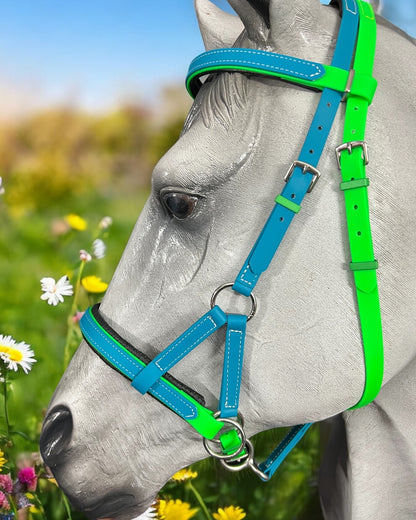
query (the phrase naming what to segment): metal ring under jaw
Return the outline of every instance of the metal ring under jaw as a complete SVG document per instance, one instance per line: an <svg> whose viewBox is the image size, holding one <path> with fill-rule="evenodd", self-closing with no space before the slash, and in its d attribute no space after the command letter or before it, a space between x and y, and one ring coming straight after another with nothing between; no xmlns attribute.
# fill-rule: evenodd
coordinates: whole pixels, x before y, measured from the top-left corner
<svg viewBox="0 0 416 520"><path fill-rule="evenodd" d="M224 289L230 288L235 284L232 282L230 283L225 283L220 286L213 292L210 303L212 309L216 304L216 300L218 296ZM254 294L251 293L249 297L250 297L251 302L252 306L250 312L247 316L247 321L248 321L252 318L253 318L256 313L257 309L257 300ZM245 296L241 294L240 294L235 291L238 295Z"/></svg>
<svg viewBox="0 0 416 520"><path fill-rule="evenodd" d="M233 427L237 432L240 438L241 443L235 451L231 453L225 454L214 450L209 446L209 442L212 442L218 445L221 442L217 439L209 440L203 437L203 443L206 450L212 457L219 459L227 459L234 458L240 454L244 450L247 440L242 424L234 420L226 418L219 418L220 412L216 412L213 417L224 423Z"/></svg>
<svg viewBox="0 0 416 520"><path fill-rule="evenodd" d="M206 450L211 456L219 460L224 467L230 471L237 472L247 468L249 468L264 481L268 481L271 477L266 474L259 468L254 459L254 448L252 443L247 438L243 428L243 418L239 413L238 418L239 422L235 420L220 417L220 411L218 411L213 415L217 420L232 426L237 432L240 438L241 444L234 452L226 454L215 451L207 443L212 442L219 446L220 440L215 438L210 440L203 438L203 443Z"/></svg>
<svg viewBox="0 0 416 520"><path fill-rule="evenodd" d="M254 449L253 445L251 441L247 439L245 443L245 447L246 453L239 458L225 459L220 460L221 464L228 470L234 472L238 472L244 469L249 468L258 476L264 481L268 481L270 478L270 476L264 473L259 467L256 463L254 459Z"/></svg>

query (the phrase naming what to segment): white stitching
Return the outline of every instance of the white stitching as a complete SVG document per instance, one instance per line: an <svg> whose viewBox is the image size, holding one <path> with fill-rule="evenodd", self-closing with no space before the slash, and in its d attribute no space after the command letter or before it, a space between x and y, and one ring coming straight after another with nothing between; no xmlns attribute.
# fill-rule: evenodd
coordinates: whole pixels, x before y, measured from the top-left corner
<svg viewBox="0 0 416 520"><path fill-rule="evenodd" d="M352 10L348 5L348 0L346 0L345 3L347 11L351 12L353 14L357 14L357 5L355 1L356 0L352 0L352 1L354 5L355 11Z"/></svg>
<svg viewBox="0 0 416 520"><path fill-rule="evenodd" d="M166 403L176 412L181 415L185 418L190 419L196 417L196 412L194 408L190 404L183 400L182 396L176 394L173 390L166 386L165 385L164 390L172 394L176 399L180 401L182 405L190 409L190 414L186 415L183 411L173 405L172 401L170 401L164 396L154 389L150 389L151 392L158 397L161 401Z"/></svg>
<svg viewBox="0 0 416 520"><path fill-rule="evenodd" d="M250 285L250 286L254 284L257 280L259 277L259 275L253 273L253 281L250 281L244 278L245 274L246 275L250 268L249 265L249 263L247 263L245 268L240 277L238 278L246 284Z"/></svg>
<svg viewBox="0 0 416 520"><path fill-rule="evenodd" d="M116 366L124 370L126 374L133 378L137 375L125 366L118 360L111 355L104 347L89 337L88 339L99 351L104 353L112 362ZM89 320L89 325L93 327L95 333L96 333L111 347L117 351L117 353L123 357L132 364L135 364L134 360L132 359L126 354L115 344L98 328ZM195 409L179 395L174 393L167 385L160 381L159 384L163 385L163 389L174 395L181 404L191 410L192 417L195 417ZM191 416L186 415L177 408L165 397L158 393L158 397L164 402L171 406L173 410L187 418ZM154 393L157 393L152 389L150 390Z"/></svg>
<svg viewBox="0 0 416 520"><path fill-rule="evenodd" d="M289 69L286 69L276 65L270 65L257 62L242 60L232 60L236 63L241 63L260 66L273 70L290 72L290 73L305 77L312 77L322 73L319 65L313 62L303 60L298 58L277 54L271 54L264 51L243 49L221 49L217 50L211 51L195 58L193 63L197 63L208 55L237 53L246 54L252 54L256 56L265 56L273 59L290 61L314 68L318 71L309 75L299 72L293 71ZM227 62L229 60L221 60L219 61L203 62L204 66L212 64ZM196 64L189 70L191 75L198 67Z"/></svg>
<svg viewBox="0 0 416 520"><path fill-rule="evenodd" d="M292 70L287 68L279 67L275 65L270 65L258 62L254 62L246 60L235 60L231 63L227 60L217 60L213 61L206 61L202 63L204 67L211 65L215 65L223 63L232 65L235 64L252 65L261 67L269 70L278 72L287 73L308 79L321 74L322 71L318 69L318 72L307 74L297 71ZM199 67L195 65L190 69L189 74L193 74Z"/></svg>
<svg viewBox="0 0 416 520"><path fill-rule="evenodd" d="M121 361L111 356L110 352L109 352L101 345L94 341L90 338L88 338L91 343L101 352L102 351L105 355L109 357L115 365L124 370L130 376L134 378L136 374L128 368L124 365L123 365ZM102 339L111 347L118 351L117 353L131 363L134 364L134 361L126 354L122 351L118 349L116 345L98 328L95 328L94 324L89 323L91 327L92 325L95 333L99 334Z"/></svg>
<svg viewBox="0 0 416 520"><path fill-rule="evenodd" d="M212 317L208 315L203 320L196 324L190 329L186 335L182 337L179 341L175 341L166 351L162 352L161 357L154 363L160 370L165 371L169 370L177 361L182 358L190 352L194 346L203 341L207 337L208 337L211 333L217 326L215 322ZM207 320L211 321L212 327L201 336L196 339L187 349L179 354L174 360L169 362L164 368L159 364L168 354L174 350L184 341L192 334L196 331L198 327L204 325Z"/></svg>
<svg viewBox="0 0 416 520"><path fill-rule="evenodd" d="M231 329L227 339L227 351L230 347L231 343L231 333L236 333L240 335L238 349L238 362L237 360L238 365L237 367L238 369L236 374L237 378L237 383L235 386L235 392L233 404L229 404L229 397L228 393L229 385L229 365L230 355L227 356L226 382L226 392L225 407L234 407L237 405L238 393L238 386L239 388L238 382L240 377L242 365L241 367L242 346L243 338L243 332L240 330L235 330Z"/></svg>

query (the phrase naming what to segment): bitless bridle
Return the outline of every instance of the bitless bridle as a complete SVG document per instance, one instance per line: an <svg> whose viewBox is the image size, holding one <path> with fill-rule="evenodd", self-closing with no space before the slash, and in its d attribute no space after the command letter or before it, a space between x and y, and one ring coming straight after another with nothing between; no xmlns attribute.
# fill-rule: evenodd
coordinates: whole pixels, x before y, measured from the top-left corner
<svg viewBox="0 0 416 520"><path fill-rule="evenodd" d="M300 210L303 197L312 191L320 176L317 166L341 101L346 101L343 143L335 149L342 179L340 187L345 196L347 224L351 255L350 267L355 281L365 364L365 384L361 399L353 408L365 406L375 398L381 388L383 373L383 342L376 272L378 264L374 257L369 217L367 188L369 183L365 170L368 160L368 151L364 137L368 107L374 95L377 83L372 76L375 51L376 26L374 13L370 5L361 0L342 0L342 21L331 66L270 52L243 48L218 49L203 53L191 62L186 82L188 91L194 98L201 87L200 77L223 71L238 71L246 73L267 75L322 91L321 98L298 160L294 161L284 179L285 187L275 200L275 205L258 238L234 282L221 285L212 296L210 310L152 360L118 335L104 320L97 304L86 311L80 323L85 340L109 365L131 381L132 386L142 394L149 393L185 420L202 435L206 451L234 472L249 467L264 480L268 480L291 450L305 434L311 423L295 426L262 464L255 463L253 445L246 436L242 419L239 413L239 401L245 337L247 322L256 313L257 305L253 290L261 275L268 267L293 218ZM226 335L222 381L218 409L215 413L205 407L201 396L171 376L168 371L209 336L226 325ZM226 313L215 303L219 293L228 288L251 299L252 308L249 315Z"/></svg>

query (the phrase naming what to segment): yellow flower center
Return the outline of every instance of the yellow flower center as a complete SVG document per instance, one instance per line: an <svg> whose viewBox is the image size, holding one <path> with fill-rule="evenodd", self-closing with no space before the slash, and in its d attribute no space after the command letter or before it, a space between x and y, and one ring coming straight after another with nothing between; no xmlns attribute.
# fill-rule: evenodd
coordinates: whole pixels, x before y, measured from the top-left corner
<svg viewBox="0 0 416 520"><path fill-rule="evenodd" d="M19 362L22 361L23 357L23 353L20 351L11 347L4 345L0 345L0 353L4 353L7 354L11 361Z"/></svg>

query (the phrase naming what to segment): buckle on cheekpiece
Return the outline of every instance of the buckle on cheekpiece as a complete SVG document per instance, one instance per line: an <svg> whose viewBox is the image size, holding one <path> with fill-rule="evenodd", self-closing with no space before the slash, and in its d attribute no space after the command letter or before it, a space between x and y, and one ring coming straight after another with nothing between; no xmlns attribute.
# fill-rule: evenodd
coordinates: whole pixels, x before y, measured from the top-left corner
<svg viewBox="0 0 416 520"><path fill-rule="evenodd" d="M296 167L302 168L302 174L310 173L313 177L311 182L308 188L307 193L311 192L316 184L321 174L317 169L308 163L301 161L294 161L290 167L284 178L284 181L287 182L289 181Z"/></svg>
<svg viewBox="0 0 416 520"><path fill-rule="evenodd" d="M366 141L353 141L345 143L338 146L335 151L336 153L337 162L339 170L341 170L341 152L348 149L348 153L351 154L353 148L362 147L363 153L363 160L365 165L368 165L369 161L369 157L368 148Z"/></svg>

